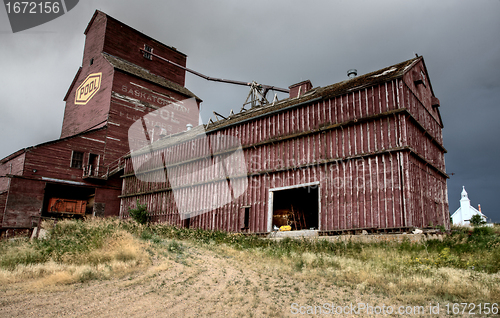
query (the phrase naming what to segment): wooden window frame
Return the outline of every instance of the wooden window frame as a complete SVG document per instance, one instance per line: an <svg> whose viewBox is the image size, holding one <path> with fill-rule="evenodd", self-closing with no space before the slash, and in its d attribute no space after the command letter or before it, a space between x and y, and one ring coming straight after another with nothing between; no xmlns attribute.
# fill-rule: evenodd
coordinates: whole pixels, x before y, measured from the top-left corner
<svg viewBox="0 0 500 318"><path fill-rule="evenodd" d="M70 166L72 168L79 169L83 169L84 157L85 153L80 151L77 151L73 150L72 153L71 157ZM81 153L81 159L75 157L76 154L80 155Z"/></svg>
<svg viewBox="0 0 500 318"><path fill-rule="evenodd" d="M149 60L152 60L152 55L149 53L153 53L153 48L145 44L144 45L144 52L143 57Z"/></svg>

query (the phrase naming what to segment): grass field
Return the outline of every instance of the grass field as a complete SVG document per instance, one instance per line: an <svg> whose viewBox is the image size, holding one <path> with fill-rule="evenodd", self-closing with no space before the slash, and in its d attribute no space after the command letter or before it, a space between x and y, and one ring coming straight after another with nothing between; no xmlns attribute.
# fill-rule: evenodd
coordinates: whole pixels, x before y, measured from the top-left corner
<svg viewBox="0 0 500 318"><path fill-rule="evenodd" d="M45 223L44 227L49 230L48 239L38 240L17 239L0 242L0 285L8 297L3 299L0 310L14 310L20 297L28 297L25 293L61 293L99 286L122 286L138 299L138 304L149 297L175 300L170 310L185 310L180 304L191 308L193 314L210 308L212 317L226 310L229 316L290 316L292 304L315 304L331 300L343 304L355 301L373 304L398 304L406 306L426 306L430 303L462 303L479 304L500 302L500 228L456 228L442 240L430 240L420 243L374 243L330 242L323 240L297 240L287 239L276 241L229 233L177 228L164 225L141 225L134 222L112 219L89 219L84 221L63 221L56 224ZM215 294L220 298L215 302L211 299ZM142 316L145 312L139 311L136 316ZM211 305L198 305L206 301ZM116 291L115 297L123 292Z"/></svg>

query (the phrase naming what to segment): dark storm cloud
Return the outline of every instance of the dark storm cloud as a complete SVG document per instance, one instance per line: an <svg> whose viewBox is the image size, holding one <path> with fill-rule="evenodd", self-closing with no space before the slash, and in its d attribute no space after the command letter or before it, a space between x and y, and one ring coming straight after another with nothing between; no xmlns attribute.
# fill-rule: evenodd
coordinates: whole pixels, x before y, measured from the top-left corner
<svg viewBox="0 0 500 318"><path fill-rule="evenodd" d="M500 223L500 208L495 200L500 190L500 172L496 169L500 151L500 129L497 123L500 116L500 43L497 38L500 31L500 1L244 1L104 1L81 1L72 11L57 19L29 31L11 34L5 11L0 10L0 97L0 130L1 136L0 158L22 148L59 137L64 109L63 98L81 62L84 39L83 32L96 8L119 20L188 55L188 67L210 76L263 83L285 88L294 83L310 78L314 86L323 86L346 79L346 71L353 67L363 74L412 58L417 53L424 56L435 95L441 100L441 113L444 123L444 144L448 151L446 158L447 171L453 174L448 181L450 208L451 213L458 209L461 187L465 185L473 205L481 204L483 212L495 221ZM214 110L222 114L239 110L248 92L247 88L211 82L189 75L185 85L204 100L201 116L206 123Z"/></svg>

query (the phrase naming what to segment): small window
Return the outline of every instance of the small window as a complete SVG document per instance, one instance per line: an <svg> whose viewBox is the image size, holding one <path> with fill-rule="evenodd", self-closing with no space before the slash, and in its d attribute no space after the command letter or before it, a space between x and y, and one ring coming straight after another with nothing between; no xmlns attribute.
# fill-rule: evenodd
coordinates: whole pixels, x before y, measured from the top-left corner
<svg viewBox="0 0 500 318"><path fill-rule="evenodd" d="M94 60L92 57L90 60L90 65L93 65Z"/></svg>
<svg viewBox="0 0 500 318"><path fill-rule="evenodd" d="M143 57L147 59L152 60L152 56L153 55L149 54L153 52L153 49L147 45L144 45L144 52L145 50Z"/></svg>
<svg viewBox="0 0 500 318"><path fill-rule="evenodd" d="M81 169L83 164L83 159L84 153L82 152L73 151L72 154L71 163L71 167Z"/></svg>

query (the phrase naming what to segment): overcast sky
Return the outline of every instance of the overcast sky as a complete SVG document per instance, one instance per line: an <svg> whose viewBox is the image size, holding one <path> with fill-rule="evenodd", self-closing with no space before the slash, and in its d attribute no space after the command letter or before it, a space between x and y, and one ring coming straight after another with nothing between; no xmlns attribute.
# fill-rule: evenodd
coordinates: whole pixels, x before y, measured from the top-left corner
<svg viewBox="0 0 500 318"><path fill-rule="evenodd" d="M209 76L261 83L285 88L308 78L315 87L329 85L346 79L346 70L355 67L360 75L413 58L416 54L423 55L435 95L442 101L440 110L444 123L444 145L447 150L446 163L450 209L452 213L459 207L460 193L464 184L474 207L481 203L482 211L495 222L500 222L500 172L497 168L500 154L500 0L459 1L455 0L382 1L330 0L294 1L257 0L251 1L164 0L152 1L102 0L82 0L75 8L57 19L32 29L13 34L4 8L0 9L0 159L22 148L57 139L60 135L64 110L63 99L81 63L85 38L83 33L95 10L100 10L130 26L188 55L188 67ZM231 109L239 110L248 93L248 88L207 81L188 73L186 87L203 99L201 116L205 123L214 110L227 115Z"/></svg>

